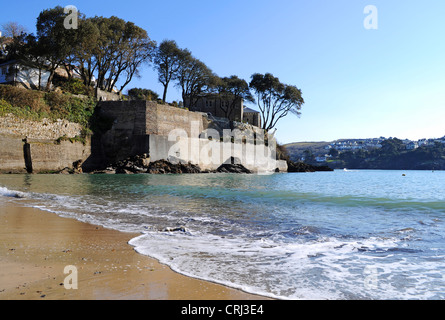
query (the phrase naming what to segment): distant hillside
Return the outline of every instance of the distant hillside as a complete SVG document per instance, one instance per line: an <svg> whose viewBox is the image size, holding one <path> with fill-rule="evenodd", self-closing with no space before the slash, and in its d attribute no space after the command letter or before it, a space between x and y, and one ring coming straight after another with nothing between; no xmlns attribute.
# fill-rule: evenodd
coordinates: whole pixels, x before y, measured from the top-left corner
<svg viewBox="0 0 445 320"><path fill-rule="evenodd" d="M290 159L295 162L300 161L302 157L312 155L304 161L310 164L316 163L323 164L333 168L368 169L392 169L415 170L445 170L445 137L434 139L421 139L417 141L403 140L395 138L382 138L360 139L344 139L331 142L301 142L288 144L284 146L287 149ZM306 149L311 152L305 154ZM326 153L330 155L325 157Z"/></svg>
<svg viewBox="0 0 445 320"><path fill-rule="evenodd" d="M292 143L284 145L284 146L288 151L290 158L292 161L296 161L300 159L302 157L305 150L311 150L314 155L317 156L321 156L325 155L328 151L325 148L332 142L295 142L297 143Z"/></svg>

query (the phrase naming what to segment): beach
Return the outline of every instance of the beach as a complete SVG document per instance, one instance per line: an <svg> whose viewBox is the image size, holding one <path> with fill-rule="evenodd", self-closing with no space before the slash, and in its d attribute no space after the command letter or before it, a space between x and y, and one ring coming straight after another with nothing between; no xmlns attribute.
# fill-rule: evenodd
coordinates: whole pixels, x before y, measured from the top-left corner
<svg viewBox="0 0 445 320"><path fill-rule="evenodd" d="M24 207L0 199L0 300L186 300L258 300L266 298L216 284L180 275L154 259L137 253L127 242L138 235L109 229L67 218L60 217L55 214L28 207ZM77 289L67 289L73 282L73 269L77 271ZM64 270L68 265L76 268Z"/></svg>

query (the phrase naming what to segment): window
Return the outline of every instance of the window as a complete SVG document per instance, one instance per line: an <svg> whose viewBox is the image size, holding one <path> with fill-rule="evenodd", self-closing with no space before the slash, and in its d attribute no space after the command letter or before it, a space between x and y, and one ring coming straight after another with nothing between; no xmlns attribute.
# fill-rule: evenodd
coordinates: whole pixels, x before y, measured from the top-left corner
<svg viewBox="0 0 445 320"><path fill-rule="evenodd" d="M3 75L6 75L7 73L7 67L3 67L1 70L1 74Z"/></svg>

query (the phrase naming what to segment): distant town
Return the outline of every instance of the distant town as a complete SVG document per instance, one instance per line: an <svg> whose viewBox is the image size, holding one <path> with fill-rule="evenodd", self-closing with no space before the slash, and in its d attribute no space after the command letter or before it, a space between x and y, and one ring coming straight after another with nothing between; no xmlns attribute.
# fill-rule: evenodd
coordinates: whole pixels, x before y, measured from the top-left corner
<svg viewBox="0 0 445 320"><path fill-rule="evenodd" d="M330 142L298 142L285 145L291 160L296 162L300 161L302 162L323 164L341 165L355 157L354 161L361 157L367 159L380 157L383 154L387 154L393 150L400 156L415 151L419 154L423 152L428 152L428 150L441 150L445 149L445 136L441 138L436 138L413 140L406 139L402 140L393 137L385 138L385 137L361 139L341 139ZM342 164L339 164L339 160L343 160Z"/></svg>

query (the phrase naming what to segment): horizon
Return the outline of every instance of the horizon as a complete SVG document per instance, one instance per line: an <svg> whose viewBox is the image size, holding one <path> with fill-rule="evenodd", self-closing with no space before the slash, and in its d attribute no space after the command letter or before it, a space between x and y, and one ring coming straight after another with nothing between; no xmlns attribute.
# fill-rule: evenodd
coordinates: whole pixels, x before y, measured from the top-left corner
<svg viewBox="0 0 445 320"><path fill-rule="evenodd" d="M338 141L358 140L377 139L382 138L386 140L391 139L399 139L403 141L406 140L414 141L418 141L423 139L428 140L433 140L445 138L445 135L441 137L426 137L418 139L403 139L395 136L387 137L380 136L378 137L356 138L340 138L332 140L308 141L310 140L302 141L296 141L284 144L285 145L287 145L295 143L320 143L324 142L328 143Z"/></svg>
<svg viewBox="0 0 445 320"><path fill-rule="evenodd" d="M445 65L442 60L445 55L445 42L439 40L445 25L442 15L445 10L445 3L437 0L426 3L412 0L387 3L383 0L369 1L340 0L334 3L321 0L311 2L284 0L274 2L256 1L253 7L249 1L241 2L211 3L197 0L186 3L171 0L167 3L127 1L124 5L116 1L72 1L63 5L56 1L49 0L24 4L19 2L10 3L0 14L0 25L13 20L27 28L28 32L35 33L35 23L40 11L58 6L72 5L88 16L115 16L133 22L147 31L151 39L159 43L165 39L175 40L181 48L187 48L221 77L235 75L249 82L251 74L270 72L284 83L296 86L302 90L305 101L300 118L290 115L278 122L276 136L280 144L308 141L334 141L343 136L356 137L350 139L369 139L360 137L394 137L412 140L441 138L445 135ZM133 87L147 88L162 94L162 88L152 67L146 65L141 72L141 78L133 80L124 92ZM168 101L182 100L179 91L171 84L167 97ZM369 5L375 5L378 20L370 21L365 9ZM257 105L246 103L247 107L258 110ZM376 29L365 28L371 21Z"/></svg>

